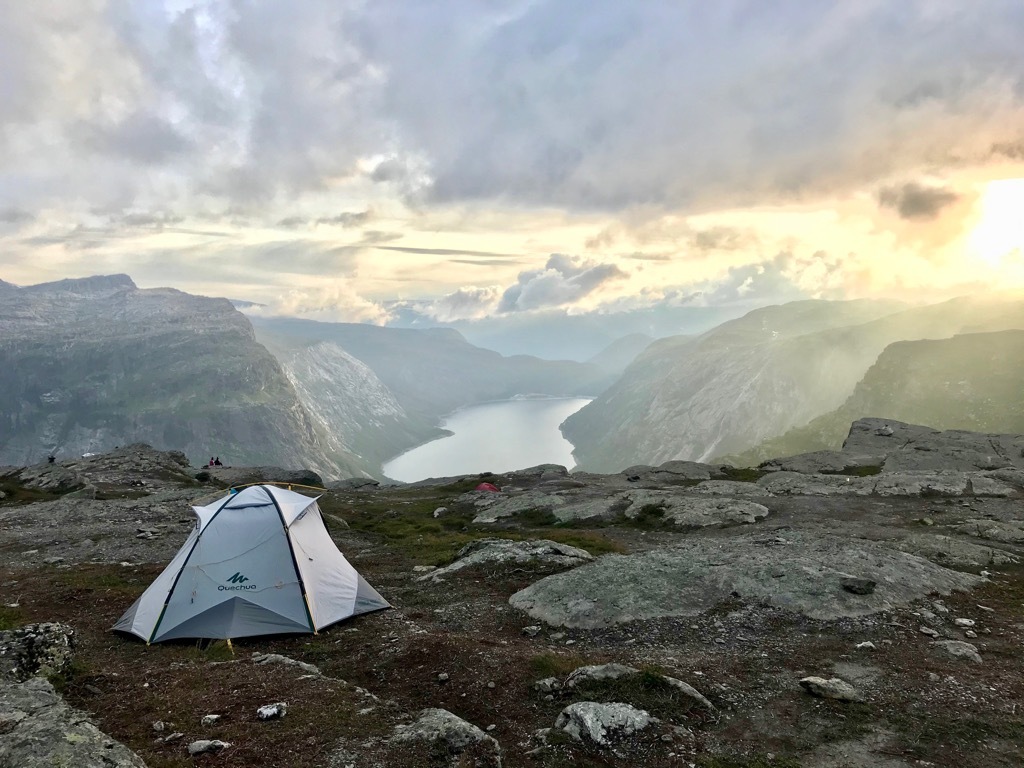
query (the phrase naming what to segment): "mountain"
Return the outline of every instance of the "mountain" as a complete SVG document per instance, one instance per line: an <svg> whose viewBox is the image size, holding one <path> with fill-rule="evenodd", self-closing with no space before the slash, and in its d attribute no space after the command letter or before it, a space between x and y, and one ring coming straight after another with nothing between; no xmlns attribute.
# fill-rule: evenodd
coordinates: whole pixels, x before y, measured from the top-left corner
<svg viewBox="0 0 1024 768"><path fill-rule="evenodd" d="M569 361L552 361L521 355L509 357L472 345L458 331L443 328L405 329L346 323L327 323L301 319L252 317L258 339L285 361L298 350L323 342L330 342L368 367L410 417L434 423L444 415L467 405L535 393L557 396L593 395L607 387L614 377L595 365Z"/></svg>
<svg viewBox="0 0 1024 768"><path fill-rule="evenodd" d="M622 373L654 340L650 335L635 333L617 339L596 355L586 361L612 373Z"/></svg>
<svg viewBox="0 0 1024 768"><path fill-rule="evenodd" d="M682 337L655 342L624 373L619 381L563 424L563 433L574 444L579 467L593 471L614 471L635 463L657 464L672 459L706 460L716 456L740 453L841 406L882 351L893 342L906 339L947 338L959 333L1024 328L1024 301L967 297L929 306L909 308L896 302L862 300L851 302L804 301L756 310L696 338Z"/></svg>
<svg viewBox="0 0 1024 768"><path fill-rule="evenodd" d="M959 335L948 339L897 342L888 346L858 384L849 399L839 408L742 453L723 457L724 461L740 465L753 465L773 457L788 456L820 450L838 450L842 445L851 421L869 416L917 424L928 424L939 430L965 430L993 433L1024 433L1024 406L1019 398L1024 389L1024 330L1008 331Z"/></svg>
<svg viewBox="0 0 1024 768"><path fill-rule="evenodd" d="M204 463L213 454L230 463L269 464L311 468L331 477L362 474L367 464L342 450L329 449L278 362L255 338L251 325L227 300L194 296L171 289L139 290L126 274L61 281L19 288L6 284L0 292L0 459L0 463L36 463L52 453L64 457L105 450L135 441L184 451L195 461Z"/></svg>
<svg viewBox="0 0 1024 768"><path fill-rule="evenodd" d="M571 314L563 310L524 312L503 312L483 318L442 322L434 319L426 306L429 302L404 301L387 304L390 315L389 327L422 328L446 327L459 331L471 344L500 352L505 355L527 354L545 359L587 361L624 336L639 334L657 339L680 334L694 335L705 332L725 321L739 317L750 309L734 305L718 306L676 306L665 304L623 311Z"/></svg>
<svg viewBox="0 0 1024 768"><path fill-rule="evenodd" d="M323 426L328 444L333 450L355 454L375 467L411 446L444 434L426 419L409 415L390 391L369 367L333 342L322 341L308 346L277 351L278 358L308 411Z"/></svg>

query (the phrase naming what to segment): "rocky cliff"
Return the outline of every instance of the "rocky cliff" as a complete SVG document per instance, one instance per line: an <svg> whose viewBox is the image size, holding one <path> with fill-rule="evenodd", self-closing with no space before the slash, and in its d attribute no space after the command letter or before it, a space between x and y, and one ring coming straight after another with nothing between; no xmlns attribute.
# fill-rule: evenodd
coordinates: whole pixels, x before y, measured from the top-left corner
<svg viewBox="0 0 1024 768"><path fill-rule="evenodd" d="M967 332L1024 328L1024 301L966 298L929 306L908 309L892 302L800 302L757 310L695 338L678 337L653 343L607 391L564 423L563 432L574 445L580 468L596 471L613 471L637 462L656 464L671 459L707 460L715 456L738 454L841 406L887 346L902 339L940 339Z"/></svg>
<svg viewBox="0 0 1024 768"><path fill-rule="evenodd" d="M21 288L6 286L0 297L0 463L33 463L52 453L64 458L138 441L184 451L195 461L205 461L213 453L230 463L310 466L330 477L359 474L365 465L353 456L328 447L275 358L257 342L249 322L225 300L194 296L170 289L139 290L126 275L60 281Z"/></svg>
<svg viewBox="0 0 1024 768"><path fill-rule="evenodd" d="M1024 432L1024 408L1019 397L1024 390L1024 331L1009 331L958 335L950 339L897 342L887 347L857 385L852 395L839 408L742 453L724 456L723 460L742 465L752 465L773 457L840 448L851 421L871 415L904 422L933 425L937 428L1010 433Z"/></svg>

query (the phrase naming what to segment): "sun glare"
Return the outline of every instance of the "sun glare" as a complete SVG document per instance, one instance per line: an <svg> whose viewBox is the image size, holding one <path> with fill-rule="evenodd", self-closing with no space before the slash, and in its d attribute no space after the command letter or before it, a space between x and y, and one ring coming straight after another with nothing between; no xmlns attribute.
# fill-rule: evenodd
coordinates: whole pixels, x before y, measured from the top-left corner
<svg viewBox="0 0 1024 768"><path fill-rule="evenodd" d="M1018 260L1024 256L1024 179L1007 179L988 183L980 199L981 218L969 237L969 247L975 257L992 266L999 266L1009 257L1014 257Z"/></svg>

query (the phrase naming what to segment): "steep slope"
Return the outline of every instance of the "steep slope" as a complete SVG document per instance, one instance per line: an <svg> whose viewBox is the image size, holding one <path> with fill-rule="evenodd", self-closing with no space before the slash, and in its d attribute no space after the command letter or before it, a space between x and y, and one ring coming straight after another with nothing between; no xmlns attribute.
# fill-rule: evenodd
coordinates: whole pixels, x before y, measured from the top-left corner
<svg viewBox="0 0 1024 768"><path fill-rule="evenodd" d="M410 416L434 423L442 416L466 405L511 397L517 394L592 395L606 387L613 377L596 366L570 361L549 361L527 356L505 357L495 352L470 345L457 331L449 329L400 329L367 325L275 318L252 318L257 337L280 357L285 358L296 350L323 341L331 342L369 367Z"/></svg>
<svg viewBox="0 0 1024 768"><path fill-rule="evenodd" d="M634 333L620 338L610 344L598 354L586 361L610 373L620 374L655 340L650 336L640 333Z"/></svg>
<svg viewBox="0 0 1024 768"><path fill-rule="evenodd" d="M773 457L787 456L819 450L839 450L853 420L871 416L916 424L927 424L939 430L957 429L991 433L1024 433L1024 405L1020 400L1024 387L1024 330L1010 331L959 335L949 339L897 342L887 347L857 385L853 394L841 407L740 454L722 457L726 461L740 465L753 465Z"/></svg>
<svg viewBox="0 0 1024 768"><path fill-rule="evenodd" d="M656 341L605 393L565 422L563 432L575 446L580 467L593 471L615 471L636 462L658 464L671 459L706 460L718 455L739 453L840 406L886 346L903 339L946 338L961 332L1024 328L1024 301L965 298L910 310L895 302L799 302L757 310L694 339Z"/></svg>
<svg viewBox="0 0 1024 768"><path fill-rule="evenodd" d="M328 450L277 361L255 339L250 323L225 300L198 297L170 289L139 290L126 275L62 281L2 291L0 300L0 463L32 463L52 453L65 457L135 442L184 451L196 462L217 454L231 463L268 464L312 468L328 476L358 474L364 465L353 456Z"/></svg>
<svg viewBox="0 0 1024 768"><path fill-rule="evenodd" d="M285 371L311 416L322 424L328 445L334 450L351 452L375 467L408 447L443 433L425 420L411 417L371 369L332 342L319 342L310 346L278 352Z"/></svg>

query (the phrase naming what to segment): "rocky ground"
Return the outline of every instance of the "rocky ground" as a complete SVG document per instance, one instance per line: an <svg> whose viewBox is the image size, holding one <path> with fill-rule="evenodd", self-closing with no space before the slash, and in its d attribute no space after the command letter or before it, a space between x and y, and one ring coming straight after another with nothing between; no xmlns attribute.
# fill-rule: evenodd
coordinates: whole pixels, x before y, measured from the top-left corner
<svg viewBox="0 0 1024 768"><path fill-rule="evenodd" d="M270 469L202 471L188 468L181 456L136 446L66 464L0 469L0 722L0 765L113 766L603 766L1018 766L1024 762L1024 438L936 432L924 428L865 419L855 424L843 451L777 460L752 470L678 462L610 475L570 474L552 465L488 478L501 493L474 492L479 476L383 488L361 480L336 484L319 501L335 542L395 608L344 622L314 636L147 645L108 630L182 544L192 523L189 505L213 500L228 486L272 478L315 486L309 474L281 475Z"/></svg>

